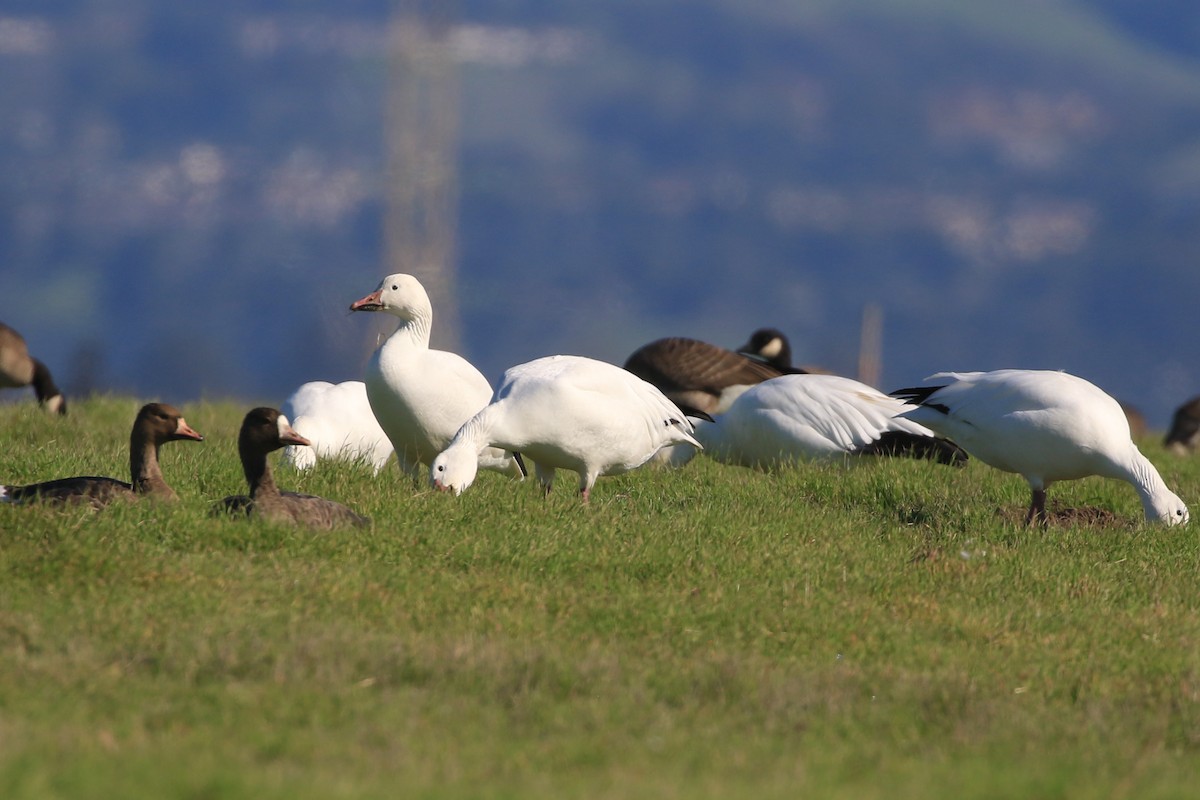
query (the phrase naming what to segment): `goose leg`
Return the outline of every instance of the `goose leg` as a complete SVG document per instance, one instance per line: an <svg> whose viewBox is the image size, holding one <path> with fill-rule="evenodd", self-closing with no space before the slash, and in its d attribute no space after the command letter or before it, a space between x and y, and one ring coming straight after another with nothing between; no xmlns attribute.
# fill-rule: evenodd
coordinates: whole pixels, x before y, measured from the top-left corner
<svg viewBox="0 0 1200 800"><path fill-rule="evenodd" d="M1033 489L1032 494L1030 507L1027 514L1026 521L1027 526L1033 524L1035 519L1042 526L1046 526L1048 522L1045 509L1046 493L1045 489Z"/></svg>
<svg viewBox="0 0 1200 800"><path fill-rule="evenodd" d="M543 489L543 496L547 497L551 491L556 471L554 468L544 466L538 462L534 462L534 467L535 473Z"/></svg>

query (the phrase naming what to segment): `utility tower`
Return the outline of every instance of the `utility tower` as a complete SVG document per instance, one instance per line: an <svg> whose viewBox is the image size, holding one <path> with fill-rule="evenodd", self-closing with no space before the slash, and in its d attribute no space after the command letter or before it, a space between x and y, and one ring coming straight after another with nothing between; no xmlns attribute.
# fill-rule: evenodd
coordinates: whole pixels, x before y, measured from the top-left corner
<svg viewBox="0 0 1200 800"><path fill-rule="evenodd" d="M386 152L385 273L406 272L417 276L428 292L434 309L433 340L437 349L460 350L461 339L455 275L458 190L457 155L458 151L459 93L456 62L450 39L457 14L455 0L397 0L389 31L389 78L384 137Z"/></svg>

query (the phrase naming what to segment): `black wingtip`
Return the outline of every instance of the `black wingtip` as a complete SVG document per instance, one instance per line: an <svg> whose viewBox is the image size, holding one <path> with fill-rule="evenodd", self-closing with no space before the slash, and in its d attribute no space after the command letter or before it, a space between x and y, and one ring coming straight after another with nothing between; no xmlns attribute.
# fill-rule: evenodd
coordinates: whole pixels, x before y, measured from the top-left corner
<svg viewBox="0 0 1200 800"><path fill-rule="evenodd" d="M522 478L528 477L528 471L523 459L522 454L518 452L514 452L513 457L520 471Z"/></svg>
<svg viewBox="0 0 1200 800"><path fill-rule="evenodd" d="M945 388L946 385L910 387L893 390L887 394L912 405L918 405L934 409L945 414L949 413L948 406L938 403L931 403L927 402L932 395L941 389Z"/></svg>
<svg viewBox="0 0 1200 800"><path fill-rule="evenodd" d="M697 408L685 404L681 404L677 402L676 406L683 412L685 416L703 420L709 422L715 422L714 418L706 412Z"/></svg>
<svg viewBox="0 0 1200 800"><path fill-rule="evenodd" d="M969 459L967 452L951 440L939 437L931 437L904 431L886 431L876 441L859 449L857 453L863 455L896 456L930 460L950 466L961 467L965 466Z"/></svg>

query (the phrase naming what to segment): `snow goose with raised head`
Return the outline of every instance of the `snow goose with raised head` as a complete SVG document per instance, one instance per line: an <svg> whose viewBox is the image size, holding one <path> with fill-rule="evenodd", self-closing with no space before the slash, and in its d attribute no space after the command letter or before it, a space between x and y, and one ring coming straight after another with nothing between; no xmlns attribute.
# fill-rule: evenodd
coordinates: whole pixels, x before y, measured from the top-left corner
<svg viewBox="0 0 1200 800"><path fill-rule="evenodd" d="M469 361L454 353L429 348L433 312L429 297L420 282L411 275L399 273L385 277L375 291L350 305L350 311L385 312L400 318L400 326L373 354L368 364L365 377L366 392L375 417L391 442L402 468L416 479L420 479L422 464L428 465L447 446L464 422L488 404L493 392L488 381ZM522 464L509 453L493 448L487 448L480 453L480 467L499 471L517 478L525 476Z"/></svg>
<svg viewBox="0 0 1200 800"><path fill-rule="evenodd" d="M289 445L284 448L283 459L299 469L311 468L320 459L360 460L371 465L377 474L386 464L394 451L391 443L374 416L363 381L347 381L336 384L324 381L312 381L302 385L287 399L281 410L292 422L293 429L309 442L309 446Z"/></svg>
<svg viewBox="0 0 1200 800"><path fill-rule="evenodd" d="M60 414L66 414L66 402L61 392L55 384L48 368L40 361L30 356L26 342L19 333L7 325L0 323L0 388L17 388L27 386L32 386L38 401L46 410Z"/></svg>
<svg viewBox="0 0 1200 800"><path fill-rule="evenodd" d="M462 493L475 479L477 454L485 448L494 447L527 455L535 461L535 471L546 492L550 491L557 467L577 472L581 494L585 503L598 476L624 473L639 467L665 446L683 443L700 446L693 436L693 426L681 410L653 385L614 365L584 357L560 355L542 358L507 369L491 403L465 423L448 446L433 462L430 478L435 488Z"/></svg>
<svg viewBox="0 0 1200 800"><path fill-rule="evenodd" d="M957 442L972 455L998 469L1023 475L1033 492L1025 522L1046 524L1046 489L1055 482L1095 475L1123 480L1133 485L1141 499L1147 521L1169 524L1187 523L1190 515L1186 506L1165 484L1157 470L1132 441L1127 417L1116 400L1088 381L1061 371L1007 369L988 372L938 373L927 379L932 385L897 390L891 394L914 406L903 413L904 417L920 423Z"/></svg>
<svg viewBox="0 0 1200 800"><path fill-rule="evenodd" d="M709 456L721 462L765 469L789 462L833 459L859 455L901 455L960 465L968 459L962 449L915 422L895 417L906 407L902 402L860 382L840 376L809 374L780 376L751 387L711 423L697 423L695 434ZM672 459L676 465L695 451L680 446Z"/></svg>
<svg viewBox="0 0 1200 800"><path fill-rule="evenodd" d="M214 511L237 514L290 524L300 524L317 529L332 529L349 525L360 526L368 524L369 520L342 504L322 497L280 490L274 480L268 461L268 454L287 445L308 446L308 441L291 427L287 417L274 408L258 407L248 412L239 431L238 449L250 495L227 496L215 506Z"/></svg>
<svg viewBox="0 0 1200 800"><path fill-rule="evenodd" d="M203 441L203 437L189 426L176 408L161 402L143 405L134 421L130 439L130 460L131 484L109 477L87 476L65 478L21 486L0 486L0 502L19 503L44 502L85 504L100 508L116 500L132 500L141 497L171 500L177 499L176 492L164 481L158 458L160 445L170 441L179 440Z"/></svg>

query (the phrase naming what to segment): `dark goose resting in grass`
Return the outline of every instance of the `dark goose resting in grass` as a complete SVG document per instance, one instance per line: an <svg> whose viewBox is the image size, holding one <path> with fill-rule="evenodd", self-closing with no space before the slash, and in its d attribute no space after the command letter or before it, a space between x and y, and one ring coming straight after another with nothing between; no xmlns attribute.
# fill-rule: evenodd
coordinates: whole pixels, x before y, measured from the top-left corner
<svg viewBox="0 0 1200 800"><path fill-rule="evenodd" d="M785 358L790 362L790 348L782 335L770 328L754 334L743 348L757 348L751 356L699 340L682 337L668 337L651 342L637 349L625 362L624 368L655 386L684 410L695 409L711 415L723 413L741 393L751 386L782 375L806 372L790 366L781 367L769 359ZM782 343L772 343L771 332L782 338ZM758 334L763 334L768 338L760 339Z"/></svg>
<svg viewBox="0 0 1200 800"><path fill-rule="evenodd" d="M3 323L0 323L0 388L18 388L26 386L32 386L38 401L46 410L60 414L66 414L66 402L61 392L55 384L48 368L40 361L31 357L24 339L18 332Z"/></svg>
<svg viewBox="0 0 1200 800"><path fill-rule="evenodd" d="M1134 486L1142 502L1147 521L1175 525L1189 522L1189 512L1183 501L1168 488L1155 467L1132 442L1128 419L1117 401L1090 382L1064 372L1011 369L988 372L938 373L927 379L932 385L897 390L891 393L911 405L902 415L956 441L971 455L996 468L1022 475L1031 487L1031 500L1025 523L1046 523L1046 491L1052 483L1095 475L1123 480Z"/></svg>
<svg viewBox="0 0 1200 800"><path fill-rule="evenodd" d="M164 480L158 461L158 450L163 443L176 440L202 441L204 437L188 426L180 411L167 404L151 403L142 407L134 422L130 439L130 465L132 484L107 477L71 477L23 486L0 486L0 502L18 503L47 502L88 504L100 508L116 500L132 500L142 496L173 501L178 496Z"/></svg>
<svg viewBox="0 0 1200 800"><path fill-rule="evenodd" d="M238 449L249 488L249 495L227 496L213 509L219 513L241 514L277 522L300 524L319 529L331 529L348 525L363 526L370 521L342 504L320 497L280 490L274 481L267 457L269 453L288 445L310 446L309 442L292 428L286 416L274 408L258 407L246 414L238 437Z"/></svg>

